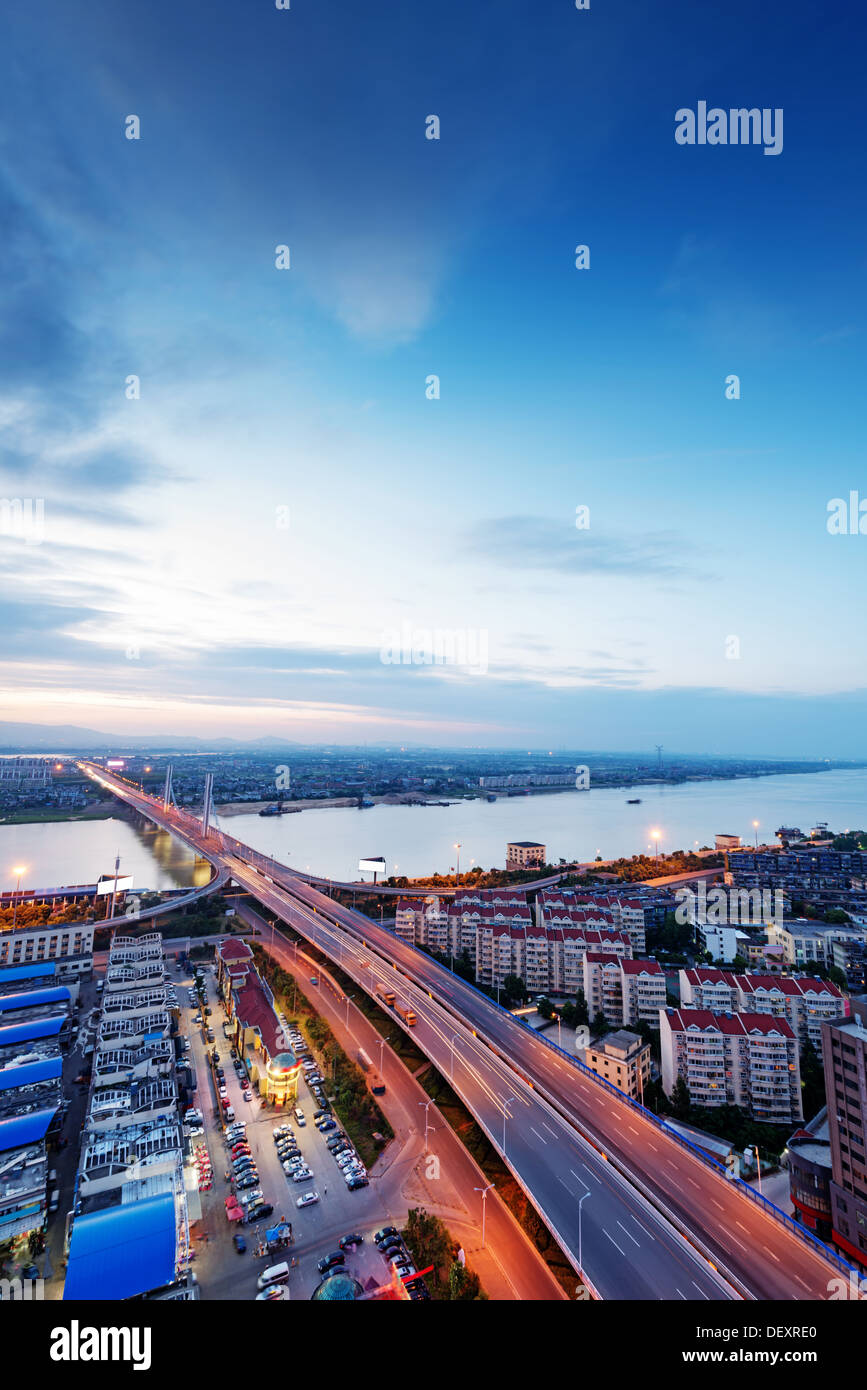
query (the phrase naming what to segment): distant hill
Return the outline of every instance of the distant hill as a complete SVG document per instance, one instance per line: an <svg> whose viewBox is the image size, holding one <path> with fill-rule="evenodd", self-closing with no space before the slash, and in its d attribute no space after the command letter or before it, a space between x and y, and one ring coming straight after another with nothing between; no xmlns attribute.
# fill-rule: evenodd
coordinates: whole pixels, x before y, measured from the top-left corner
<svg viewBox="0 0 867 1390"><path fill-rule="evenodd" d="M51 753L95 751L118 753L137 751L228 751L234 749L279 748L286 749L299 745L269 735L251 740L238 740L229 738L199 739L194 737L165 735L121 736L72 725L46 725L0 721L0 753Z"/></svg>

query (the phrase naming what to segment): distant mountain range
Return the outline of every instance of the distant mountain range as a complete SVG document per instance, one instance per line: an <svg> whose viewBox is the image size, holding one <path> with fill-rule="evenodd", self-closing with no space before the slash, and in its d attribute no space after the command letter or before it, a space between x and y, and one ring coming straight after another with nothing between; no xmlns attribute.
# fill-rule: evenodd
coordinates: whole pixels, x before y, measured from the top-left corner
<svg viewBox="0 0 867 1390"><path fill-rule="evenodd" d="M229 738L203 739L187 736L152 735L123 737L73 725L46 725L0 721L0 753L48 753L98 751L108 753L193 751L212 752L237 749L252 750L285 749L300 746L295 743L271 736L265 736L250 740L240 740Z"/></svg>

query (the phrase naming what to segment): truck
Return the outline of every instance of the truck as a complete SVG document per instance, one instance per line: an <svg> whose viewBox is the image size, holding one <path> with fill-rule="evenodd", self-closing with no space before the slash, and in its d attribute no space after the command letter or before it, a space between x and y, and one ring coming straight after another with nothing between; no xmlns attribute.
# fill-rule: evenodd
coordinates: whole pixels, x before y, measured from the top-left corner
<svg viewBox="0 0 867 1390"><path fill-rule="evenodd" d="M402 1000L398 1000L395 1005L395 1011L408 1027L416 1026L417 1021L417 1017L413 1010Z"/></svg>
<svg viewBox="0 0 867 1390"><path fill-rule="evenodd" d="M375 995L386 1004L390 1007L394 1007L396 1000L396 995L394 991L383 985L377 985L375 989Z"/></svg>

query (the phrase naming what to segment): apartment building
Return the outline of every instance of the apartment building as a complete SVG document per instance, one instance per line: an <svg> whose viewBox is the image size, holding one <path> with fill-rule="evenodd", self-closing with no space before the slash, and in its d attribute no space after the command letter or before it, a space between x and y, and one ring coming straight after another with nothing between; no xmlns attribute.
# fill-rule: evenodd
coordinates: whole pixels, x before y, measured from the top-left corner
<svg viewBox="0 0 867 1390"><path fill-rule="evenodd" d="M867 928L860 926L850 926L831 924L804 918L790 919L779 925L769 924L767 928L767 944L782 946L787 966L804 966L813 963L820 963L826 966L833 964L833 950L836 943L867 946Z"/></svg>
<svg viewBox="0 0 867 1390"><path fill-rule="evenodd" d="M823 1023L823 1055L828 1113L828 1131L831 1153L831 1218L834 1243L848 1256L867 1267L867 1029L855 1018Z"/></svg>
<svg viewBox="0 0 867 1390"><path fill-rule="evenodd" d="M658 1027L660 1010L666 1007L666 984L664 971L656 959L620 959L622 998L622 1019L625 1024L634 1026L640 1022L645 1022L654 1028Z"/></svg>
<svg viewBox="0 0 867 1390"><path fill-rule="evenodd" d="M199 1196L180 1118L175 1037L178 1015L174 987L167 981L160 933L127 938L115 932L110 949L92 1067L92 1074L69 1228L65 1298L102 1298L109 1287L113 1297L194 1298L198 1292L188 1267L191 1222L201 1215ZM141 1252L135 1260L128 1258L131 1247Z"/></svg>
<svg viewBox="0 0 867 1390"><path fill-rule="evenodd" d="M651 1047L640 1036L623 1029L609 1034L595 1045L584 1050L584 1061L591 1071L608 1081L633 1100L643 1103L644 1089L651 1077Z"/></svg>
<svg viewBox="0 0 867 1390"><path fill-rule="evenodd" d="M665 975L659 963L654 960L634 960L613 954L595 951L586 951L583 960L583 988L591 1020L601 1012L608 1022L618 1026L634 1025L643 1020L654 1027L658 1026L659 1014L666 1002Z"/></svg>
<svg viewBox="0 0 867 1390"><path fill-rule="evenodd" d="M546 846L538 842L509 842L507 846L506 869L525 869L532 866L543 866L546 862Z"/></svg>
<svg viewBox="0 0 867 1390"><path fill-rule="evenodd" d="M82 974L89 976L92 970L94 923L75 922L0 929L0 968L49 961L55 962L61 975L74 977Z"/></svg>
<svg viewBox="0 0 867 1390"><path fill-rule="evenodd" d="M742 974L704 967L679 971L681 1006L719 1012L766 1014L786 1018L802 1047L808 1038L817 1051L822 1051L822 1021L848 1015L849 1003L834 984L808 975L781 976L746 972Z"/></svg>
<svg viewBox="0 0 867 1390"><path fill-rule="evenodd" d="M660 1033L663 1089L670 1096L679 1077L685 1081L694 1105L716 1107L729 1104L745 1108L755 1119L779 1124L798 1123L803 1119L797 1038L785 1019L756 1014L718 1014L705 1010L667 1009L660 1012Z"/></svg>
<svg viewBox="0 0 867 1390"><path fill-rule="evenodd" d="M646 951L646 929L648 924L664 918L661 895L641 896L631 884L629 893L620 890L600 891L555 888L540 891L536 898L536 919L539 926L586 926L622 932L629 937L634 955L639 956Z"/></svg>

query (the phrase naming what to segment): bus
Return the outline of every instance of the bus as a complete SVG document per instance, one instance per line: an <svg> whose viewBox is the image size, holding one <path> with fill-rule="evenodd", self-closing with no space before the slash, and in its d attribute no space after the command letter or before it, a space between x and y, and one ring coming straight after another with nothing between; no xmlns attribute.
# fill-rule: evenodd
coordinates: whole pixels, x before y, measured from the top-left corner
<svg viewBox="0 0 867 1390"><path fill-rule="evenodd" d="M417 1021L417 1017L413 1010L402 1000L395 1003L395 1011L408 1027L416 1026Z"/></svg>
<svg viewBox="0 0 867 1390"><path fill-rule="evenodd" d="M390 1007L394 1007L396 1000L396 995L394 991L382 985L377 985L375 991L376 997L386 1003Z"/></svg>

